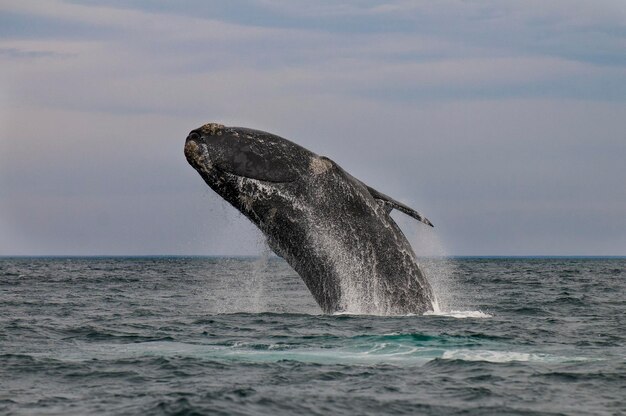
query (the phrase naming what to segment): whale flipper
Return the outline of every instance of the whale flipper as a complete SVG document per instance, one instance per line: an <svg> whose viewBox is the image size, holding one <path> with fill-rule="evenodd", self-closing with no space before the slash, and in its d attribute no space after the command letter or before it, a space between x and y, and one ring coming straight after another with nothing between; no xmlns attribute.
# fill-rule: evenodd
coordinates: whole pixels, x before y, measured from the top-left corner
<svg viewBox="0 0 626 416"><path fill-rule="evenodd" d="M380 202L382 202L388 213L390 213L392 209L396 209L432 227L435 227L428 219L413 209L392 198L387 195L380 192L366 185L367 188L373 198Z"/></svg>

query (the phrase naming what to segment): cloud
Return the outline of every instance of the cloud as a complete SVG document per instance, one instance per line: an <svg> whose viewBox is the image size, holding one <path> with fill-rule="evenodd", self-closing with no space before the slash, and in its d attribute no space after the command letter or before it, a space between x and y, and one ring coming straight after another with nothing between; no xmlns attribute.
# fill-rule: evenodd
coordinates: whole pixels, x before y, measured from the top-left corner
<svg viewBox="0 0 626 416"><path fill-rule="evenodd" d="M0 19L9 22L0 32L0 223L6 231L0 237L0 253L253 253L258 239L252 227L216 199L183 159L182 143L188 131L210 120L273 131L334 159L365 182L412 205L430 217L454 254L553 254L625 252L622 193L626 99L626 62L624 56L624 8L619 2L572 3L420 1L373 2L289 2L272 0L219 3L99 2L26 1L0 4Z"/></svg>

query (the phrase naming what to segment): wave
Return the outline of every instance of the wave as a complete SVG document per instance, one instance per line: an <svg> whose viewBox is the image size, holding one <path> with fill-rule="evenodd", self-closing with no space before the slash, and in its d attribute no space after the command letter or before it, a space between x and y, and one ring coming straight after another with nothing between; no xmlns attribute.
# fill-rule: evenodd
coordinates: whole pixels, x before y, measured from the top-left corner
<svg viewBox="0 0 626 416"><path fill-rule="evenodd" d="M231 362L266 363L292 361L310 364L368 365L376 364L405 365L423 365L433 361L442 361L451 363L472 362L502 363L521 362L544 363L562 363L588 361L590 358L560 356L542 353L512 350L505 344L486 341L488 345L507 349L486 349L476 340L474 348L466 348L473 343L465 337L442 337L417 334L389 334L377 336L366 336L338 339L328 344L323 343L315 345L235 341L227 345L179 342L175 341L159 341L124 344L110 344L103 348L102 344L96 347L86 344L61 357L48 357L63 361L78 362L91 360L95 358L109 360L155 358L175 359L179 358L226 363ZM47 354L34 354L40 358Z"/></svg>

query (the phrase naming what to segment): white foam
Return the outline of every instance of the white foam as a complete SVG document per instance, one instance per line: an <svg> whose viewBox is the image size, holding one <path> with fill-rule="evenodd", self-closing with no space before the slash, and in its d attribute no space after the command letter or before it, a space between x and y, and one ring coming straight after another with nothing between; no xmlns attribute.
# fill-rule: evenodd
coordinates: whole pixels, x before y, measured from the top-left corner
<svg viewBox="0 0 626 416"><path fill-rule="evenodd" d="M478 350L461 349L459 350L453 350L445 351L442 356L443 359L470 361L480 361L496 363L519 362L533 362L556 363L587 361L590 358L573 356L575 357L558 356L549 354L529 353L510 351Z"/></svg>
<svg viewBox="0 0 626 416"><path fill-rule="evenodd" d="M546 355L524 353L520 352L504 351L478 350L452 350L443 352L442 359L449 359L469 361L482 361L498 363L512 362L516 361L520 362L537 361L546 361Z"/></svg>
<svg viewBox="0 0 626 416"><path fill-rule="evenodd" d="M378 316L383 317L383 316L392 318L395 317L403 317L426 316L439 316L456 318L460 319L467 318L481 319L494 317L493 315L480 311L457 311L453 310L449 311L444 311L436 309L433 311L427 311L422 315L410 313L399 315L390 315L382 313L362 313L347 311L340 311L331 313L334 316L341 316L345 315L352 316Z"/></svg>
<svg viewBox="0 0 626 416"><path fill-rule="evenodd" d="M485 318L490 318L494 316L481 311L457 311L453 310L449 311L444 311L435 309L434 311L428 311L424 313L424 316L440 316L457 318L461 319L466 318L476 318L480 319Z"/></svg>
<svg viewBox="0 0 626 416"><path fill-rule="evenodd" d="M367 316L386 317L409 316L415 316L414 314L400 315L390 315L383 312L379 313L373 312L363 312L357 311L348 310L344 311L340 311L332 312L331 316Z"/></svg>

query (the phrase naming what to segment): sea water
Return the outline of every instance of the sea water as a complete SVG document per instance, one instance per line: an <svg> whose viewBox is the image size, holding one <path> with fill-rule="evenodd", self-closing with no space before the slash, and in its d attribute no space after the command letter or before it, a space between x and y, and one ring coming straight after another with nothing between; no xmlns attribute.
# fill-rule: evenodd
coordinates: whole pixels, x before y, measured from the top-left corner
<svg viewBox="0 0 626 416"><path fill-rule="evenodd" d="M437 292L439 309L421 316L381 316L323 315L298 275L283 260L267 255L257 258L0 258L0 414L178 414L312 414L541 415L545 414L614 415L626 414L626 258L488 258L426 259L422 263Z"/></svg>

